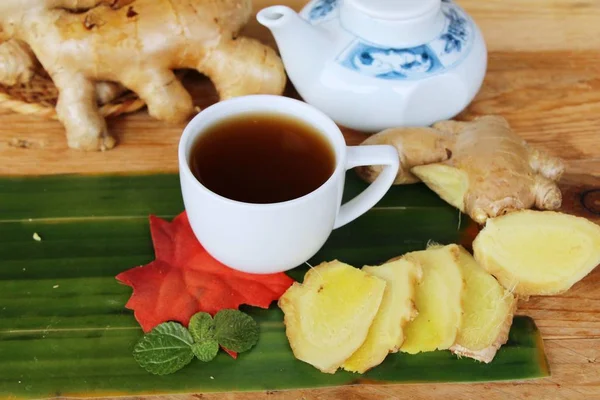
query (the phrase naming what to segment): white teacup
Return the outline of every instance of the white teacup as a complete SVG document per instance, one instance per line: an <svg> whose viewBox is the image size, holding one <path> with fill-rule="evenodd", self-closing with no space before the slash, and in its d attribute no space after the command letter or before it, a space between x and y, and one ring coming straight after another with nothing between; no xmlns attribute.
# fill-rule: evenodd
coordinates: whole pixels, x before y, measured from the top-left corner
<svg viewBox="0 0 600 400"><path fill-rule="evenodd" d="M399 157L394 147L385 145L361 146L346 146L343 135L335 123L323 113L312 106L300 101L286 97L269 95L252 95L221 101L205 109L192 119L183 131L178 152L181 188L185 207L192 228L198 240L213 257L231 268L250 273L263 274L281 272L295 268L311 258L324 244L333 230L351 222L374 206L390 188L396 176L399 166ZM236 201L223 197L207 189L192 174L189 163L191 149L197 138L205 132L208 127L219 121L239 114L249 112L282 114L300 119L317 129L329 142L335 154L336 164L334 172L325 183L310 193L290 201L268 204L253 204ZM384 165L383 171L367 189L346 204L341 205L346 169L366 165Z"/></svg>

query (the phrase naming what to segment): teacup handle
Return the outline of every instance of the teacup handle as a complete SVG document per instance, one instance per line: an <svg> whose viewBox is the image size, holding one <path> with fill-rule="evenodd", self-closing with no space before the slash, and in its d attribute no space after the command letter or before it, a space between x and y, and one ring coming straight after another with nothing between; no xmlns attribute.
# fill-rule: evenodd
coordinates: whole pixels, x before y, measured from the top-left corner
<svg viewBox="0 0 600 400"><path fill-rule="evenodd" d="M358 166L379 165L385 166L382 171L370 186L357 196L341 206L334 225L334 230L347 224L360 216L370 209L385 195L392 185L397 175L399 167L399 156L397 151L393 146L387 145L367 145L363 146L347 146L347 154L346 171Z"/></svg>

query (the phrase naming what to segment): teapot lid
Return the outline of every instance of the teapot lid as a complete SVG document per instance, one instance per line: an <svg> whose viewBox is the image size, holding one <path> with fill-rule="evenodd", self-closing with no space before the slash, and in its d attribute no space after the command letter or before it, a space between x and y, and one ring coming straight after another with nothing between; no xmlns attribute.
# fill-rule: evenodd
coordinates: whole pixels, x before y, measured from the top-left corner
<svg viewBox="0 0 600 400"><path fill-rule="evenodd" d="M393 20L415 18L439 10L441 4L441 0L345 0L348 5L365 14L373 18L388 20Z"/></svg>
<svg viewBox="0 0 600 400"><path fill-rule="evenodd" d="M442 0L342 0L339 14L340 22L345 29L363 40L383 46L398 47L412 47L424 44L434 39L443 28L445 21L442 11Z"/></svg>

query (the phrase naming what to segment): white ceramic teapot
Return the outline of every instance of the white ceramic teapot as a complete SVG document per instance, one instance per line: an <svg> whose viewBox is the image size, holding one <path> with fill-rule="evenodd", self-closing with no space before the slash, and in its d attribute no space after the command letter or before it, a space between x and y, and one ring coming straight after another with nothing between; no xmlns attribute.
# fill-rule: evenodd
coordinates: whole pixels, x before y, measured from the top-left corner
<svg viewBox="0 0 600 400"><path fill-rule="evenodd" d="M276 41L289 78L304 101L320 109L341 125L366 132L374 132L391 127L406 126L425 126L440 120L453 118L471 102L481 87L487 64L487 50L481 33L471 17L455 3L449 0L312 0L298 13L288 7L279 5L261 9L257 15L258 22L270 29Z"/></svg>

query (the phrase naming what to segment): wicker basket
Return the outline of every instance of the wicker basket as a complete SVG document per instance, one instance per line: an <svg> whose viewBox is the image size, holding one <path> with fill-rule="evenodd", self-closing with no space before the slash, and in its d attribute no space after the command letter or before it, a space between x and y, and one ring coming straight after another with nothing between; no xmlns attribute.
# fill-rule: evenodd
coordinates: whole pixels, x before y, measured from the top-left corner
<svg viewBox="0 0 600 400"><path fill-rule="evenodd" d="M12 86L5 86L0 84L0 108L10 110L17 113L24 114L33 115L46 118L57 119L55 108L58 97L58 91L50 77L42 71L35 74L31 80L25 84L19 84ZM126 113L135 112L146 105L137 95L129 91L127 91L122 94L110 102L100 106L100 111L103 117L111 117Z"/></svg>

